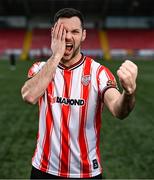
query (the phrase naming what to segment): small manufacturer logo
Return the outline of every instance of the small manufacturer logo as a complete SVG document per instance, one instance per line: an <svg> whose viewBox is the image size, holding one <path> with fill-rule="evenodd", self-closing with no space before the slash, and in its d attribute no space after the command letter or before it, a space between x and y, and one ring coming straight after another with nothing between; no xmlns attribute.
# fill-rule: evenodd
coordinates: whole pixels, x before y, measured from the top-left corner
<svg viewBox="0 0 154 180"><path fill-rule="evenodd" d="M112 86L116 87L116 82L112 80L108 80L107 82L107 86Z"/></svg>
<svg viewBox="0 0 154 180"><path fill-rule="evenodd" d="M86 86L89 85L89 84L91 80L91 76L89 75L85 75L81 77L83 78L81 80L82 84Z"/></svg>

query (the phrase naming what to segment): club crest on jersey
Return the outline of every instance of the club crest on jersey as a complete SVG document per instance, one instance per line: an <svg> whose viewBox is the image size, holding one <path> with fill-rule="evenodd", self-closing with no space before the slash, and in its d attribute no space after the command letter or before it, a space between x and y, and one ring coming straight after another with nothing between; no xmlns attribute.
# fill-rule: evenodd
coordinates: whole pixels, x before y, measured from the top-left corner
<svg viewBox="0 0 154 180"><path fill-rule="evenodd" d="M84 75L83 77L82 75L81 83L86 86L89 85L89 84L91 80L91 76L89 75Z"/></svg>

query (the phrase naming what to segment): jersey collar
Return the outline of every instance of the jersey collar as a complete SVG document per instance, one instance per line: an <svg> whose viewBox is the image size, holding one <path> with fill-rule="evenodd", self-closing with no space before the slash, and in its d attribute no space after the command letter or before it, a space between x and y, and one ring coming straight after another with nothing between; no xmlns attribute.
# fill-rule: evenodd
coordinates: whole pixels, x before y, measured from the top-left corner
<svg viewBox="0 0 154 180"><path fill-rule="evenodd" d="M85 60L85 57L82 53L81 59L79 61L72 65L68 67L66 66L61 63L59 63L58 67L63 70L71 70L75 69L81 65L82 65Z"/></svg>

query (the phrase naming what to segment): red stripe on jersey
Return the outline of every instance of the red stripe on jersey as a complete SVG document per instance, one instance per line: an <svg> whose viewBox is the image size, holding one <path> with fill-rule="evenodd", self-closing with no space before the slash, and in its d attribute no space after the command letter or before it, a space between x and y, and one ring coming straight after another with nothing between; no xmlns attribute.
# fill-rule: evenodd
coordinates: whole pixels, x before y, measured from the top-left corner
<svg viewBox="0 0 154 180"><path fill-rule="evenodd" d="M90 85L91 82L89 81L85 86L82 81L81 94L81 98L84 99L85 104L81 107L80 112L80 119L79 136L79 144L80 150L81 168L81 178L85 178L88 176L86 175L91 173L90 168L90 163L88 157L88 151L89 151L87 146L88 146L86 135L85 128L86 124L86 120L88 104L89 93ZM90 76L91 66L92 60L90 58L86 58L85 63L84 61L84 66L82 78L87 77L85 76ZM86 79L85 80L86 82Z"/></svg>
<svg viewBox="0 0 154 180"><path fill-rule="evenodd" d="M108 78L108 82L106 83L109 83L110 79L111 80L111 84L110 84L106 84L106 88L105 88L103 93L102 94L102 99L105 99L104 98L104 93L105 93L107 89L112 88L117 88L116 81L114 76L109 69L105 67L106 78L107 77ZM103 100L103 101L104 101L105 100Z"/></svg>
<svg viewBox="0 0 154 180"><path fill-rule="evenodd" d="M118 88L116 86L116 81L114 76L110 71L109 69L104 66L101 65L97 71L97 77L96 75L97 78L98 92L101 97L102 95L102 99L104 102L104 94L107 89L112 88ZM100 73L104 70L105 73L107 78L109 79L107 80L110 80L114 82L115 82L115 85L111 84L113 85L107 85L106 83L106 86L103 91L101 95L99 87L99 81L102 81L99 79ZM108 83L108 82L109 81L105 82Z"/></svg>
<svg viewBox="0 0 154 180"><path fill-rule="evenodd" d="M106 74L110 81L111 80L115 80L115 79L113 75L108 68L105 67Z"/></svg>
<svg viewBox="0 0 154 180"><path fill-rule="evenodd" d="M103 71L105 67L103 66L99 66L98 70L97 71L96 78L98 89L98 94L100 95L99 83L100 79L99 81L99 76L102 71L102 69Z"/></svg>
<svg viewBox="0 0 154 180"><path fill-rule="evenodd" d="M69 141L70 137L69 130L70 110L70 106L68 105L63 104L62 107L61 127L61 148L60 159L59 172L59 176L67 176L69 173L69 157L70 152ZM70 71L64 70L64 84L63 97L68 98L70 98L71 89L72 81L72 71Z"/></svg>
<svg viewBox="0 0 154 180"><path fill-rule="evenodd" d="M48 168L48 161L49 159L51 146L50 141L51 132L53 127L53 116L51 110L50 99L50 95L54 94L53 93L53 83L50 83L47 89L47 97L48 101L47 99L48 102L47 107L46 122L46 128L44 140L44 145L42 155L40 167L40 171L41 170L46 172Z"/></svg>

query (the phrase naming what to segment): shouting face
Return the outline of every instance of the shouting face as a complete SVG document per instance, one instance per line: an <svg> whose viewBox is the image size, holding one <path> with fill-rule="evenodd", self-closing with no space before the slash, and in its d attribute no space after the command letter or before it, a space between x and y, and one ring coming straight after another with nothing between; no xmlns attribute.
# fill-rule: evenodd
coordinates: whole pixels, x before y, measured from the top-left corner
<svg viewBox="0 0 154 180"><path fill-rule="evenodd" d="M84 40L86 36L86 31L82 28L80 19L78 17L74 16L75 17L67 18L60 18L58 21L58 23L62 23L63 24L66 31L66 35L65 40L66 45L65 52L63 56L62 61L67 62L65 61L70 61L76 57L78 57L80 54L80 49L82 41L84 41Z"/></svg>

